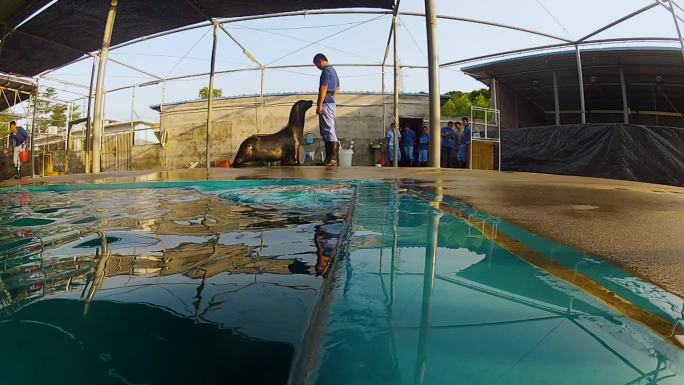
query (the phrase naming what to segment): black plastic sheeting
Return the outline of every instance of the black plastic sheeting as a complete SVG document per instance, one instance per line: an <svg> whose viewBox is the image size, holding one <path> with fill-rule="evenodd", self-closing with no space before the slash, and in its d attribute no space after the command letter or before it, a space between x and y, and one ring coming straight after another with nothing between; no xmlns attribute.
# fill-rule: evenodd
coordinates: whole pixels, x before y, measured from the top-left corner
<svg viewBox="0 0 684 385"><path fill-rule="evenodd" d="M0 72L13 73L28 76L34 76L46 70L58 67L79 58L85 52L93 52L101 47L104 28L110 0L60 0L12 32L6 40L0 54ZM216 18L236 17L311 9L348 8L378 8L391 9L394 0L191 0L124 0L119 2L112 39L112 46L144 36L206 21L207 17Z"/></svg>
<svg viewBox="0 0 684 385"><path fill-rule="evenodd" d="M576 125L549 126L502 129L502 166L503 170L573 175L628 180L680 186L684 186L684 128L652 126L642 126L626 124L582 124Z"/></svg>

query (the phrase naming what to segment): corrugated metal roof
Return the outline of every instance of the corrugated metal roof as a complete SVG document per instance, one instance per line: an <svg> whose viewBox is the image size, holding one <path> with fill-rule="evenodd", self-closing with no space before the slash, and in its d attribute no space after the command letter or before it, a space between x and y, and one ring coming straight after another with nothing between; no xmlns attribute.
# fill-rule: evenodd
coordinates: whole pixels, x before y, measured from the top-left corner
<svg viewBox="0 0 684 385"><path fill-rule="evenodd" d="M684 63L681 50L667 47L619 47L621 48L581 49L582 68L586 105L587 110L622 110L622 96L620 74L621 69L625 79L629 108L634 111L659 111L677 113L684 113ZM498 82L529 101L543 111L554 111L553 74L556 73L561 110L579 110L579 83L575 50L531 55L496 61L462 68L463 72L488 85L492 78L496 78Z"/></svg>

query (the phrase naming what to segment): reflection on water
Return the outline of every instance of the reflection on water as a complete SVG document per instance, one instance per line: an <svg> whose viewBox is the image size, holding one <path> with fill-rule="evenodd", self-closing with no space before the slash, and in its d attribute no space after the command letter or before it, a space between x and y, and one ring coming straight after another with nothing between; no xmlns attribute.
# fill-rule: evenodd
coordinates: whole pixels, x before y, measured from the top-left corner
<svg viewBox="0 0 684 385"><path fill-rule="evenodd" d="M335 292L318 365L310 370L309 383L326 384L598 384L684 384L684 353L640 324L615 311L576 287L533 266L488 239L496 237L498 223L489 223L486 238L474 222L441 213L425 201L408 194L398 194L395 187L380 185L361 185L358 191L349 254L333 272Z"/></svg>
<svg viewBox="0 0 684 385"><path fill-rule="evenodd" d="M339 238L352 192L348 186L316 185L223 190L214 186L210 189L165 188L161 189L43 189L39 191L11 190L0 203L0 380L1 384L141 384L284 383L303 335Z"/></svg>

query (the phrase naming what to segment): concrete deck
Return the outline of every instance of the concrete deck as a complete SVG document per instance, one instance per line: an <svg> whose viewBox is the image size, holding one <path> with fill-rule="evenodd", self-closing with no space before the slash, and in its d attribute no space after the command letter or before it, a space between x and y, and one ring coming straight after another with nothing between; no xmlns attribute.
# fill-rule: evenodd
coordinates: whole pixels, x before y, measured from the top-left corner
<svg viewBox="0 0 684 385"><path fill-rule="evenodd" d="M425 168L403 168L399 169L366 167L342 168L301 167L297 168L267 168L213 169L208 172L203 169L145 172L107 173L96 175L75 175L1 182L0 186L86 182L110 182L114 183L167 180L207 180L291 178L300 179L377 179L410 181L430 189L441 187L445 195L552 240L608 260L645 279L679 296L684 296L684 188L623 181L554 175L460 170L440 170Z"/></svg>

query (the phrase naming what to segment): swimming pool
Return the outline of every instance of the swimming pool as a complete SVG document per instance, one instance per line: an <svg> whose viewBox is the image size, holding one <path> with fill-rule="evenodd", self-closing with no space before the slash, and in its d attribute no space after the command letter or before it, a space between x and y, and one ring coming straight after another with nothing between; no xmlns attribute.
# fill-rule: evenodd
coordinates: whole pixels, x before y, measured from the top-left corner
<svg viewBox="0 0 684 385"><path fill-rule="evenodd" d="M55 384L212 384L216 383L387 384L413 383L516 384L681 384L684 378L684 353L660 326L671 326L674 332L682 317L682 300L607 263L545 240L427 190L396 183L293 181L169 182L116 185L84 184L5 189L0 206L0 284L2 288L0 330L0 384L50 383Z"/></svg>

